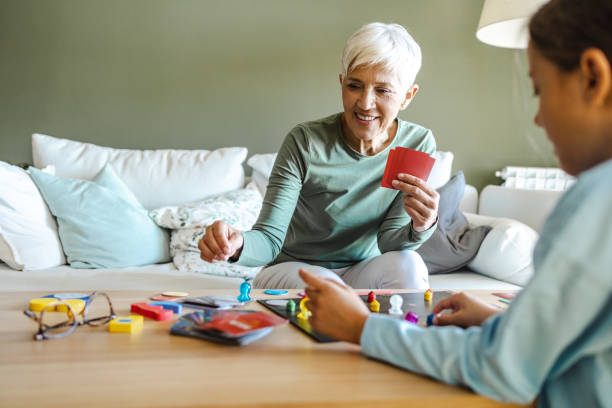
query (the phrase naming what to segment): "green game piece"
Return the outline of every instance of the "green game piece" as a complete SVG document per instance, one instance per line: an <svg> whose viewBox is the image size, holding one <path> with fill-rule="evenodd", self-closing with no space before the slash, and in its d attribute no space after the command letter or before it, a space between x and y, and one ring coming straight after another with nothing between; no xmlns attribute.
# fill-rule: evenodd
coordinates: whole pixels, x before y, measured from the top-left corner
<svg viewBox="0 0 612 408"><path fill-rule="evenodd" d="M292 314L295 312L296 305L294 301L291 299L289 299L286 306L286 310Z"/></svg>

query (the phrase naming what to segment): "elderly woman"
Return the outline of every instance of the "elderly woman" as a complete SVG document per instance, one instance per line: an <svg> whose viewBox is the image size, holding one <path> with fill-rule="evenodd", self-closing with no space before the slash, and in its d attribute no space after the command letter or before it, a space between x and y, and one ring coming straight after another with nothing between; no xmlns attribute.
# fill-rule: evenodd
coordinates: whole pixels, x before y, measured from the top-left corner
<svg viewBox="0 0 612 408"><path fill-rule="evenodd" d="M420 47L402 26L394 24L371 23L361 28L349 38L343 53L340 80L344 111L319 120L300 124L290 131L280 149L270 178L261 213L251 231L241 232L219 220L209 226L199 244L202 259L209 262L227 261L246 266L268 265L255 277L254 288L297 288L305 286L298 273L299 268L307 268L311 273L359 288L395 288L418 289L428 288L428 271L421 258L414 250L430 237L436 226L439 195L426 182L410 175L400 174L390 190L380 186L389 150L401 146L432 154L435 150L435 142L431 131L418 125L398 119L397 114L409 105L419 88L414 81L422 63Z"/></svg>

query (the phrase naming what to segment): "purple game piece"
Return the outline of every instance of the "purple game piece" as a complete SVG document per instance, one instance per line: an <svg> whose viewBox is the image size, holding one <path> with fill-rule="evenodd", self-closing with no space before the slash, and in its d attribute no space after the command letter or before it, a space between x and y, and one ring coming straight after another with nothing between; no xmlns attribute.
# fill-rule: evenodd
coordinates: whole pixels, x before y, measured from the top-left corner
<svg viewBox="0 0 612 408"><path fill-rule="evenodd" d="M405 320L412 323L417 324L419 320L418 315L412 312L408 312L405 317Z"/></svg>

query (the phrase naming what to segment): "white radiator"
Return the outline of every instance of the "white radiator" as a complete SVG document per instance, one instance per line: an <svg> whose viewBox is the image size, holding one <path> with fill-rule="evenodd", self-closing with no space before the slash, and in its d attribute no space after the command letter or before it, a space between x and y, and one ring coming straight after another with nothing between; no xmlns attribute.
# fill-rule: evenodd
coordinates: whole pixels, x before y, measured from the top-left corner
<svg viewBox="0 0 612 408"><path fill-rule="evenodd" d="M529 189L561 191L568 189L576 180L576 179L558 168L530 167L525 167L509 166L504 168L500 171L496 171L495 175L503 179L502 186L507 187L523 189Z"/></svg>

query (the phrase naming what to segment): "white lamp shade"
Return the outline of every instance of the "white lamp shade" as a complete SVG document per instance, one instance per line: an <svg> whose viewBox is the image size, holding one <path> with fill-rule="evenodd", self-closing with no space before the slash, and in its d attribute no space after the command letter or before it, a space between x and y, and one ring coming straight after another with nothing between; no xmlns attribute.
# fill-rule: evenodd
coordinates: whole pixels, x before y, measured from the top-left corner
<svg viewBox="0 0 612 408"><path fill-rule="evenodd" d="M485 0L482 11L476 35L479 40L490 45L507 48L526 48L528 43L528 35L527 24L530 17L544 4L549 0Z"/></svg>

